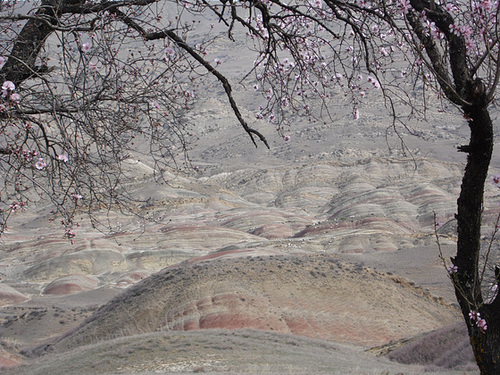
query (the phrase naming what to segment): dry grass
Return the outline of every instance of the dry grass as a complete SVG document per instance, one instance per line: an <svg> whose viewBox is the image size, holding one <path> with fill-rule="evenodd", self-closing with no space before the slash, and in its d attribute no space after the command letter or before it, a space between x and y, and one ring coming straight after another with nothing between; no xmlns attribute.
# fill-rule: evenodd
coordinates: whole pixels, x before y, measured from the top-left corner
<svg viewBox="0 0 500 375"><path fill-rule="evenodd" d="M399 364L383 358L378 358L364 352L361 348L335 344L325 341L255 330L202 330L186 332L159 332L116 339L90 346L78 348L65 353L48 355L17 368L6 371L5 375L21 374L26 375L140 374L211 373L238 374L321 374L366 375L399 374L412 375L420 374L425 370L420 366ZM461 374L453 371L441 371L434 374Z"/></svg>

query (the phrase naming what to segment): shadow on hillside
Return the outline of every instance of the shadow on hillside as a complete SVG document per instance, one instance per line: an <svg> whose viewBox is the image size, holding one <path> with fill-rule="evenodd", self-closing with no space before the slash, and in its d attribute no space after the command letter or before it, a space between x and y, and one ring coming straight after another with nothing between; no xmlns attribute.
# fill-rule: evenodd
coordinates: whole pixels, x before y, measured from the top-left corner
<svg viewBox="0 0 500 375"><path fill-rule="evenodd" d="M475 370L477 369L465 325L461 321L451 326L445 327L420 336L412 340L393 350L390 350L386 356L388 359L404 364L417 364L425 366L425 371L437 371L443 369L466 370Z"/></svg>

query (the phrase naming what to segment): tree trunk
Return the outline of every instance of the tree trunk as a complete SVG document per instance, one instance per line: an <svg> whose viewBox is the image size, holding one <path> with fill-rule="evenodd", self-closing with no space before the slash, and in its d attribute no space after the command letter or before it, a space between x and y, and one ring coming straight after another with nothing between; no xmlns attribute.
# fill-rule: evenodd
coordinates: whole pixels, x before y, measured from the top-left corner
<svg viewBox="0 0 500 375"><path fill-rule="evenodd" d="M23 81L39 72L42 67L36 67L36 61L41 49L49 35L54 31L51 22L56 23L56 10L51 6L47 0L44 0L34 16L40 18L40 20L35 18L29 19L16 37L16 41L5 64L0 71L0 75L1 81L11 81L17 86Z"/></svg>
<svg viewBox="0 0 500 375"><path fill-rule="evenodd" d="M492 303L485 303L482 296L479 276L481 240L481 220L483 208L483 202L484 188L493 149L493 128L491 119L484 99L479 103L464 108L464 114L468 117L469 125L471 132L470 145L458 148L468 154L467 162L462 182L461 191L458 201L458 235L457 254L453 261L459 270L454 276L456 297L459 303L468 328L471 343L476 360L482 375L500 375L500 314L497 313L500 302L497 297ZM471 311L479 312L482 319L486 319L487 329L482 329L477 325L477 321L468 317Z"/></svg>

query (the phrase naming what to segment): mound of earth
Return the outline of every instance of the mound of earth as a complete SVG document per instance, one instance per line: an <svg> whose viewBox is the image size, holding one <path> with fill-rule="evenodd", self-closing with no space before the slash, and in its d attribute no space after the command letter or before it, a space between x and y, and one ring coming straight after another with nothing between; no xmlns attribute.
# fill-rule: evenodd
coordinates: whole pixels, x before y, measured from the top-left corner
<svg viewBox="0 0 500 375"><path fill-rule="evenodd" d="M211 329L205 330L158 332L129 336L101 342L95 345L81 347L65 352L42 357L16 368L6 369L3 375L27 375L136 374L144 375L193 373L256 374L309 374L352 375L395 374L415 375L422 374L424 370L423 366L403 365L366 353L360 348L327 341L271 332L252 330L230 330ZM441 371L433 374L454 375L454 372Z"/></svg>
<svg viewBox="0 0 500 375"><path fill-rule="evenodd" d="M429 332L409 338L370 349L369 352L373 353L377 355L382 355L393 361L405 364L416 364L424 366L426 372L438 371L445 369L452 369L466 371L477 370L477 367L465 324L461 321L451 325Z"/></svg>
<svg viewBox="0 0 500 375"><path fill-rule="evenodd" d="M14 288L0 282L0 306L7 305L18 304L26 301L30 298Z"/></svg>
<svg viewBox="0 0 500 375"><path fill-rule="evenodd" d="M209 262L193 262L166 269L134 285L99 309L80 327L58 339L50 345L35 349L39 355L46 350L60 352L118 337L157 331L184 331L206 329L257 329L367 346L380 345L392 340L397 340L431 330L456 321L459 317L458 311L438 298L433 298L426 293L401 279L355 265L343 263L334 257L322 256L273 256L213 260Z"/></svg>
<svg viewBox="0 0 500 375"><path fill-rule="evenodd" d="M79 293L86 290L91 290L96 288L98 284L98 280L94 278L88 277L81 275L72 275L70 276L62 277L51 282L43 291L44 294L49 295L65 295L70 294Z"/></svg>

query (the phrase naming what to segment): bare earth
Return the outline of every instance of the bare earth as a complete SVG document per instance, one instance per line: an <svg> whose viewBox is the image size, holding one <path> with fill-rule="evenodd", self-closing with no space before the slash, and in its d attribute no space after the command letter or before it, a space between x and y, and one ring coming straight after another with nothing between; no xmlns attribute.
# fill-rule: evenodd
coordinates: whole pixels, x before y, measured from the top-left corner
<svg viewBox="0 0 500 375"><path fill-rule="evenodd" d="M153 179L150 160L144 154L131 157L126 168L137 178L129 187L137 199L149 200L140 209L154 220L147 222L115 212L99 216L114 227L114 234L105 235L93 229L83 216L74 245L62 238L63 230L56 222L49 222L49 209L41 204L15 216L0 248L0 363L3 374L169 374L185 372L279 374L420 374L427 370L435 374L476 374L448 276L440 259L434 233L434 216L444 224L439 230L441 247L446 260L453 254L455 243L454 217L464 158L455 152L456 145L466 142L465 122L458 116L429 111L429 122L421 124L422 137L402 136L412 153L404 155L397 147L400 138L386 130L390 124L380 101L372 100L364 109L366 115L356 122L350 118L350 109L340 105L333 122L321 124L298 120L289 131L292 140L284 142L269 123L254 123L270 140L271 150L255 149L226 107L224 98L218 87L208 92L191 118L200 139L190 155L197 168L185 173L165 175L169 183L158 184ZM487 186L485 210L486 231L498 212L499 191ZM230 74L238 74L240 55L226 53L224 61ZM243 89L239 94L249 110L244 115L252 118L253 99L246 100ZM494 156L492 174L500 169L500 158Z"/></svg>

